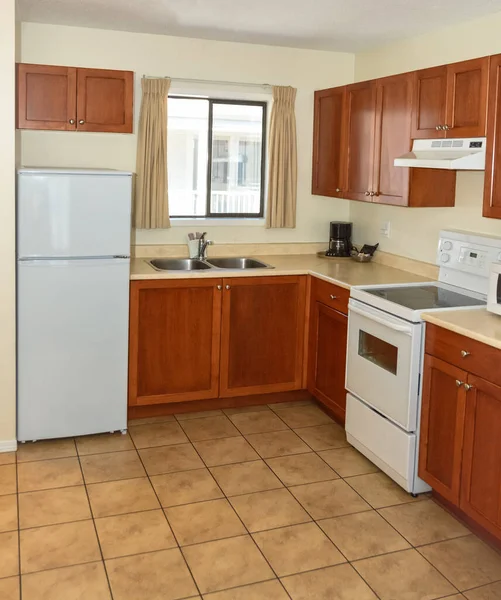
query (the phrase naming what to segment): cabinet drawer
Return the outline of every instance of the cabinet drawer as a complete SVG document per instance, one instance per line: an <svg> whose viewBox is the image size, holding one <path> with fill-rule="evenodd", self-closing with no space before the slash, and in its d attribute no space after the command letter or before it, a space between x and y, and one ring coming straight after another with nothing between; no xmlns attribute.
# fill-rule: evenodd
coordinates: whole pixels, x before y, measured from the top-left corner
<svg viewBox="0 0 501 600"><path fill-rule="evenodd" d="M466 371L484 378L493 383L501 386L501 350L437 326L427 323L426 328L426 353L437 357Z"/></svg>
<svg viewBox="0 0 501 600"><path fill-rule="evenodd" d="M330 307L335 309L344 314L348 314L348 303L350 294L349 290L312 276L312 299L320 302Z"/></svg>

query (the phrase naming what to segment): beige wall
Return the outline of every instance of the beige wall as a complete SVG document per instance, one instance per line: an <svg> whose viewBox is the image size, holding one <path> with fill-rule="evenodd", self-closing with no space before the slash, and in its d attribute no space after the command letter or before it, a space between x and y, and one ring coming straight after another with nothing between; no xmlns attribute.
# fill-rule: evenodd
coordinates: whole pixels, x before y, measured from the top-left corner
<svg viewBox="0 0 501 600"><path fill-rule="evenodd" d="M360 203L351 202L350 215L355 224L356 241L372 243L379 241L382 250L434 263L439 230L445 228L452 228L501 235L501 221L481 217L484 173L459 172L457 182L456 207L447 209L405 209L394 207L370 206ZM501 12L492 16L448 28L441 29L433 33L409 39L380 49L374 52L356 55L355 78L359 81L491 54L501 53ZM383 221L391 221L391 237L387 239L380 236L379 229Z"/></svg>
<svg viewBox="0 0 501 600"><path fill-rule="evenodd" d="M163 36L24 23L22 39L22 61L26 62L134 70L136 74L136 123L139 106L139 78L142 74L230 81L291 85L298 88L296 107L298 138L298 227L294 230L266 230L263 225L238 227L206 227L210 238L216 242L257 242L322 241L328 238L328 221L335 219L348 219L349 203L311 195L311 169L313 98L313 90L354 81L354 56L350 54L324 52ZM25 165L102 167L135 170L136 136L132 135L26 131L22 133L22 160ZM137 231L136 242L140 244L184 242L188 228L174 227L168 231Z"/></svg>
<svg viewBox="0 0 501 600"><path fill-rule="evenodd" d="M15 0L3 0L0 6L0 73L2 73L2 84L0 88L0 255L2 259L0 263L0 435L0 451L15 449L16 428L15 349L15 150L14 105L15 91L14 82L15 40Z"/></svg>

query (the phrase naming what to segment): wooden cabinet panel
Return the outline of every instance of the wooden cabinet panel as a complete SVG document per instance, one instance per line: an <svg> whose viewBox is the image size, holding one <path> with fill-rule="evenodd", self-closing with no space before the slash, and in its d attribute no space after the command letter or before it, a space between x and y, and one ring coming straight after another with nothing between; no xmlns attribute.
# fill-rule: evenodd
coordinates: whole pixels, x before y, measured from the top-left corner
<svg viewBox="0 0 501 600"><path fill-rule="evenodd" d="M424 365L419 464L419 476L445 498L457 505L459 500L466 393L464 386L459 384L466 382L466 372L426 353Z"/></svg>
<svg viewBox="0 0 501 600"><path fill-rule="evenodd" d="M221 300L222 290L217 288L223 284L221 279L201 279L197 280L156 280L131 282L129 362L129 405L140 405L216 398L218 394Z"/></svg>
<svg viewBox="0 0 501 600"><path fill-rule="evenodd" d="M427 139L434 138L441 138L445 137L445 130L437 130L437 126L445 126L446 120L447 66L441 66L417 71L413 73L414 81L414 98L412 128L412 139L423 138Z"/></svg>
<svg viewBox="0 0 501 600"><path fill-rule="evenodd" d="M17 128L29 129L76 130L76 68L27 64L17 64Z"/></svg>
<svg viewBox="0 0 501 600"><path fill-rule="evenodd" d="M321 279L312 276L311 281L311 296L313 300L316 300L344 314L348 314L348 305L350 294L350 290Z"/></svg>
<svg viewBox="0 0 501 600"><path fill-rule="evenodd" d="M78 69L77 80L77 107L78 129L84 131L126 133L132 133L133 107L133 73L128 71L99 70L95 69Z"/></svg>
<svg viewBox="0 0 501 600"><path fill-rule="evenodd" d="M220 396L227 397L251 394L294 390L302 388L306 290L306 276L266 276L262 277L224 279L222 321Z"/></svg>
<svg viewBox="0 0 501 600"><path fill-rule="evenodd" d="M501 55L491 56L490 69L488 106L487 139L485 177L483 207L483 216L501 219Z"/></svg>
<svg viewBox="0 0 501 600"><path fill-rule="evenodd" d="M501 539L501 388L480 378L470 375L467 383L473 387L467 392L462 479L460 507L466 514L472 517L491 533Z"/></svg>
<svg viewBox="0 0 501 600"><path fill-rule="evenodd" d="M344 171L345 145L344 134L346 89L344 86L315 92L314 109L313 167L312 193L326 196L341 197L344 185Z"/></svg>
<svg viewBox="0 0 501 600"><path fill-rule="evenodd" d="M347 131L346 135L348 152L346 168L346 182L344 198L355 200L371 201L370 192L372 190L373 178L374 143L376 104L376 88L374 80L347 86L346 115L346 123Z"/></svg>

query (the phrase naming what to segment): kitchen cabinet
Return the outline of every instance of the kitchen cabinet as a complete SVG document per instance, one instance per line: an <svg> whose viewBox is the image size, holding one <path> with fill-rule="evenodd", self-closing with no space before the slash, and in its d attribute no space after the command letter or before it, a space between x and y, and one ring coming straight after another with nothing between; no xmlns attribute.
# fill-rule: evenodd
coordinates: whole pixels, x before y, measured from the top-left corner
<svg viewBox="0 0 501 600"><path fill-rule="evenodd" d="M133 73L129 71L105 70L29 64L19 63L17 67L17 127L23 129L34 129L125 133L132 133L133 113Z"/></svg>
<svg viewBox="0 0 501 600"><path fill-rule="evenodd" d="M306 276L264 276L260 277L226 278L223 283L221 346L220 397L226 397L302 389L306 291Z"/></svg>
<svg viewBox="0 0 501 600"><path fill-rule="evenodd" d="M346 92L346 86L316 91L314 101L314 128L313 161L312 193L325 196L342 197L344 186L344 177L345 173L344 162L346 156L344 135Z"/></svg>
<svg viewBox="0 0 501 600"><path fill-rule="evenodd" d="M490 67L488 104L486 159L484 187L483 216L501 219L501 98L501 55L491 56Z"/></svg>

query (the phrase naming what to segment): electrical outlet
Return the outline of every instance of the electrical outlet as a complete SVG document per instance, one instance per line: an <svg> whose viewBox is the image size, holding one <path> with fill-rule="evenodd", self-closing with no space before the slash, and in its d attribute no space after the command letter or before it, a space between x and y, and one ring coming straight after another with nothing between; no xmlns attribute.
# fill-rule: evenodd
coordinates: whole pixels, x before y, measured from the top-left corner
<svg viewBox="0 0 501 600"><path fill-rule="evenodd" d="M391 225L390 221L381 222L380 233L383 237L389 238L390 236L391 229Z"/></svg>

